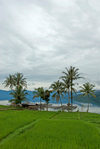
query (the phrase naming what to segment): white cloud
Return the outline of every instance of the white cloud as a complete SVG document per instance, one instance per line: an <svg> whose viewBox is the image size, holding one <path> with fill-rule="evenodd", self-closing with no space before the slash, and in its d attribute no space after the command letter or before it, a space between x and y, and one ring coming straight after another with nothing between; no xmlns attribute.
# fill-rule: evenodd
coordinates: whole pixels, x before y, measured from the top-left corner
<svg viewBox="0 0 100 149"><path fill-rule="evenodd" d="M0 37L0 77L1 83L9 73L21 72L25 74L28 79L29 84L29 89L38 86L48 86L52 81L57 80L66 66L73 65L80 68L80 72L85 74L88 80L97 84L97 88L99 88L100 75L100 71L98 67L100 63L100 44L99 40L100 34L100 14L99 7L100 3L98 0L92 1L94 0L69 0L42 0L44 1L36 0L25 0L21 1L13 0L0 0L0 30L1 28ZM2 84L0 88L3 88Z"/></svg>

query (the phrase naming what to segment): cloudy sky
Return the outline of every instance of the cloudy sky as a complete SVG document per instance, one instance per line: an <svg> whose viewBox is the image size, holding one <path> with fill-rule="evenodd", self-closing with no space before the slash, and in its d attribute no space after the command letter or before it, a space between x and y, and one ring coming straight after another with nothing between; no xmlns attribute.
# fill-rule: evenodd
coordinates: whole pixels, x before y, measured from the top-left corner
<svg viewBox="0 0 100 149"><path fill-rule="evenodd" d="M3 89L2 83L5 78L10 74L17 72L22 72L27 77L28 83L28 89L32 89L35 87L41 86L48 87L52 82L57 80L62 73L63 70L71 65L79 68L81 73L85 76L86 80L96 84L96 88L100 88L100 0L19 0L0 0L0 83L0 89Z"/></svg>

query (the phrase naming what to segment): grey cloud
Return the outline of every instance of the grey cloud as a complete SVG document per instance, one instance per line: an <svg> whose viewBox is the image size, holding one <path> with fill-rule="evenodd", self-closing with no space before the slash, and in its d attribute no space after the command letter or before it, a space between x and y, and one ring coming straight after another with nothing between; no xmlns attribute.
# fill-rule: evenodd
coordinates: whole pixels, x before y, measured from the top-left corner
<svg viewBox="0 0 100 149"><path fill-rule="evenodd" d="M100 71L98 67L100 63L100 44L99 40L100 34L100 12L98 8L99 2L98 4L98 0L94 3L94 1L78 0L62 0L62 2L59 0L42 0L44 1L36 0L29 0L31 1L25 0L21 1L13 0L0 0L0 53L1 58L0 59L0 77L1 83L9 73L23 72L28 79L30 84L30 88L37 85L41 85L48 86L53 81L58 79L65 67L72 65L80 68L80 72L86 74L87 80L89 80L100 86L98 82L100 81L99 74L100 76Z"/></svg>

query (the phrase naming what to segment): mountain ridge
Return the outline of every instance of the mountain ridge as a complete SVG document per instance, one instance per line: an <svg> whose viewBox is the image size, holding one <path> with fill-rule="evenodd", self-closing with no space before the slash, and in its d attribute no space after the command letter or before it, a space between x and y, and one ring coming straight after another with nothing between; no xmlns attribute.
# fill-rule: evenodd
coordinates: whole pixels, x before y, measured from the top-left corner
<svg viewBox="0 0 100 149"><path fill-rule="evenodd" d="M100 106L100 90L96 90L95 92L96 98L92 97L90 97L90 103L97 106ZM9 90L10 91L4 90L0 90L0 101L3 100L9 100L13 98L11 97L13 96L9 95L11 91ZM77 92L76 96L74 93L74 103L78 103L76 102L81 103L88 103L88 98L86 97L82 97L78 94L81 92ZM33 102L39 102L39 100L37 97L34 101L33 98L33 91L27 90L28 94L27 97L28 101ZM63 101L61 102L66 103L67 99L67 95L63 100ZM56 101L51 99L50 97L50 102L52 103L56 103Z"/></svg>

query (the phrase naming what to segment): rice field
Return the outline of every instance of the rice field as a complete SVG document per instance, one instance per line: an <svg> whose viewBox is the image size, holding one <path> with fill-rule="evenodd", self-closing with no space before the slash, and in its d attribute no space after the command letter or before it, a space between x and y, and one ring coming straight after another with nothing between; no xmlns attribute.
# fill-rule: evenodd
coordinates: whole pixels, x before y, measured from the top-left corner
<svg viewBox="0 0 100 149"><path fill-rule="evenodd" d="M100 116L99 114L72 112L74 113L58 112L53 112L39 111L23 110L17 111L19 110L10 110L6 111L0 111L0 149L100 149Z"/></svg>

